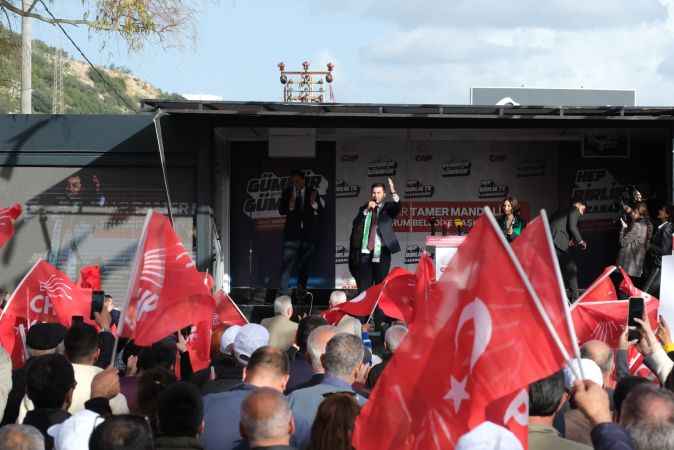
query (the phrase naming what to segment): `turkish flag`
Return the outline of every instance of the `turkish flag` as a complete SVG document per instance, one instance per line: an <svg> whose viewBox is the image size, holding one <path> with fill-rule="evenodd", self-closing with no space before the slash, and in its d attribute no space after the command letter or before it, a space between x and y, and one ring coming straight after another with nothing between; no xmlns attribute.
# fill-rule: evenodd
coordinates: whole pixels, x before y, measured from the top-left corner
<svg viewBox="0 0 674 450"><path fill-rule="evenodd" d="M616 290L610 276L618 268L615 266L608 266L603 272L577 300L575 303L587 301L598 301L617 300L618 298Z"/></svg>
<svg viewBox="0 0 674 450"><path fill-rule="evenodd" d="M578 340L582 344L590 340L596 339L607 343L611 347L616 349L619 345L619 337L627 323L629 306L629 300L614 300L601 302L591 301L576 303L571 308L572 317ZM653 297L644 299L647 316L653 329L657 329L659 300Z"/></svg>
<svg viewBox="0 0 674 450"><path fill-rule="evenodd" d="M396 268L389 274L388 281L383 282L381 297L379 302L379 306L384 314L389 317L409 323L413 320L414 314L414 308L417 284L417 276L414 274L402 268Z"/></svg>
<svg viewBox="0 0 674 450"><path fill-rule="evenodd" d="M218 290L214 296L216 308L213 324L215 326L221 324L236 325L240 325L242 326L248 323L247 319L236 305L229 295L228 295L221 290Z"/></svg>
<svg viewBox="0 0 674 450"><path fill-rule="evenodd" d="M414 325L392 357L356 421L352 444L359 450L382 449L452 449L461 436L488 419L487 407L507 396L512 396L504 410L521 411L521 398L516 395L533 382L557 372L564 364L564 359L543 322L507 245L490 212L486 209L487 216L477 220L470 233L432 289L438 292L431 301L417 301Z"/></svg>
<svg viewBox="0 0 674 450"><path fill-rule="evenodd" d="M189 325L194 325L204 321L211 321L215 310L215 302L202 274L196 270L195 264L174 230L168 218L163 215L150 210L147 215L142 235L138 247L129 284L129 289L120 330L120 336L133 338L138 346L148 346Z"/></svg>
<svg viewBox="0 0 674 450"><path fill-rule="evenodd" d="M57 322L69 328L73 316L81 316L86 321L90 323L91 306L91 290L78 287L63 273L46 261L40 258L24 277L10 297L3 313L26 320L30 324L37 322Z"/></svg>
<svg viewBox="0 0 674 450"><path fill-rule="evenodd" d="M22 206L18 203L16 203L8 208L0 208L0 249L13 237L15 231L14 224L15 220L22 214Z"/></svg>
<svg viewBox="0 0 674 450"><path fill-rule="evenodd" d="M76 284L82 288L86 288L99 291L101 290L101 275L100 266L96 265L92 265L88 266L85 266L80 269L80 276Z"/></svg>
<svg viewBox="0 0 674 450"><path fill-rule="evenodd" d="M559 336L562 344L567 351L569 355L574 355L577 344L572 328L567 322L568 302L558 266L558 262L547 222L547 216L541 215L528 223L519 237L513 242L512 247L543 306Z"/></svg>

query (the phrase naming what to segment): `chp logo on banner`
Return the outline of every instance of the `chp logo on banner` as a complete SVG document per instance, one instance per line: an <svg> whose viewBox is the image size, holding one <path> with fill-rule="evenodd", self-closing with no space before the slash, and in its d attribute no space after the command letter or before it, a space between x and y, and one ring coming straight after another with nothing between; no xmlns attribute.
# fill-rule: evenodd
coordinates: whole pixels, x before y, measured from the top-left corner
<svg viewBox="0 0 674 450"><path fill-rule="evenodd" d="M443 163L441 167L441 177L460 177L467 176L471 174L472 163L467 160L461 160L459 161L452 161Z"/></svg>
<svg viewBox="0 0 674 450"><path fill-rule="evenodd" d="M202 273L198 272L190 255L183 245L166 216L149 210L135 257L127 298L119 331L121 336L133 338L138 346L148 346L189 325L196 325L203 321L211 321L215 310L215 303Z"/></svg>
<svg viewBox="0 0 674 450"><path fill-rule="evenodd" d="M538 177L545 175L546 161L522 161L517 167L517 172L516 176L519 178Z"/></svg>
<svg viewBox="0 0 674 450"><path fill-rule="evenodd" d="M2 314L4 320L5 316L25 319L28 323L41 322L57 322L69 328L73 316L80 316L86 321L90 321L91 305L91 290L80 288L71 281L67 276L45 260L39 259L24 277L10 297Z"/></svg>
<svg viewBox="0 0 674 450"><path fill-rule="evenodd" d="M335 256L335 262L337 265L348 264L349 260L349 249L345 243L339 243L336 245Z"/></svg>
<svg viewBox="0 0 674 450"><path fill-rule="evenodd" d="M406 250L405 254L404 259L406 265L414 264L418 263L422 253L424 249L423 245L415 243L416 244L410 244L406 246Z"/></svg>
<svg viewBox="0 0 674 450"><path fill-rule="evenodd" d="M485 179L480 181L480 187L479 185L478 196L480 198L504 198L508 195L509 191L509 187L506 185L501 185L497 184L494 180L490 179Z"/></svg>
<svg viewBox="0 0 674 450"><path fill-rule="evenodd" d="M577 198L585 201L587 205L587 210L581 222L583 228L587 228L611 230L615 228L613 221L621 208L618 201L624 190L624 185L617 180L609 170L605 169L581 169L576 171L576 175L572 192L572 198Z"/></svg>
<svg viewBox="0 0 674 450"><path fill-rule="evenodd" d="M407 181L404 194L406 198L415 198L432 197L435 191L434 186L429 184L423 184L420 180L412 179Z"/></svg>
<svg viewBox="0 0 674 450"><path fill-rule="evenodd" d="M368 177L392 176L396 175L397 169L397 162L392 160L377 160L371 161L368 165Z"/></svg>
<svg viewBox="0 0 674 450"><path fill-rule="evenodd" d="M279 214L279 204L281 200L283 192L287 187L289 180L289 176L279 176L272 172L263 172L260 176L249 179L246 185L247 198L243 204L243 213L256 222L256 226L267 229L282 229L285 222L285 218ZM303 170L305 177L305 181L306 185L314 188L318 191L319 196L324 197L327 193L328 185L328 181L323 175L315 173L312 169Z"/></svg>
<svg viewBox="0 0 674 450"><path fill-rule="evenodd" d="M335 194L336 198L346 198L359 197L361 189L360 185L355 184L351 184L342 179L341 179L336 182L335 190Z"/></svg>

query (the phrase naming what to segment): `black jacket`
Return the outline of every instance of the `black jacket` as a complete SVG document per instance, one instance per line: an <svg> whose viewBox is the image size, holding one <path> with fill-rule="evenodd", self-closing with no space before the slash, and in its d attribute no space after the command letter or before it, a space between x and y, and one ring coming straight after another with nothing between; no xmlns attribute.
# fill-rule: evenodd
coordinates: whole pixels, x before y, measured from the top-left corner
<svg viewBox="0 0 674 450"><path fill-rule="evenodd" d="M555 247L560 251L567 252L570 247L570 241L581 242L583 239L578 228L578 221L581 215L579 210L574 205L570 209L559 211L552 216L550 223L551 231Z"/></svg>
<svg viewBox="0 0 674 450"><path fill-rule="evenodd" d="M392 254L399 253L401 249L393 227L394 220L400 212L400 202L391 201L383 203L378 216L377 229L377 233L381 240L382 246L386 247ZM356 247L358 254L362 243L365 219L364 211L367 209L368 205L366 204L359 208L358 212L353 221L351 245ZM354 231L358 233L354 237L353 233Z"/></svg>
<svg viewBox="0 0 674 450"><path fill-rule="evenodd" d="M666 222L663 226L656 229L648 248L648 261L650 266L661 267L662 260L662 256L672 254L672 235L673 227L671 222Z"/></svg>
<svg viewBox="0 0 674 450"><path fill-rule="evenodd" d="M46 431L52 426L62 423L70 417L70 414L66 411L62 409L52 409L42 408L28 411L24 419L23 424L33 426L41 432L45 439L45 450L51 450L54 446L54 442L52 437Z"/></svg>
<svg viewBox="0 0 674 450"><path fill-rule="evenodd" d="M316 190L310 187L306 186L304 190L304 195L302 199L296 197L293 210L291 210L289 204L293 189L291 188L286 188L283 193L279 205L279 214L286 217L286 221L284 229L284 241L303 241L314 242L319 240L320 236L319 222L323 209L320 196ZM311 196L315 191L316 201L318 208L314 209L311 205Z"/></svg>

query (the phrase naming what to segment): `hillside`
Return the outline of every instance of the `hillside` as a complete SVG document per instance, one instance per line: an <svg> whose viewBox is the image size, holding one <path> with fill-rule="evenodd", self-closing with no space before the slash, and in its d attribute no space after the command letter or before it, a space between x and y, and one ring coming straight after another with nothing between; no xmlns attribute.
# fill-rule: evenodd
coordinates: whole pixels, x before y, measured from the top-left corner
<svg viewBox="0 0 674 450"><path fill-rule="evenodd" d="M124 100L115 95L102 78L85 62L74 58L66 53L63 66L63 82L64 114L121 114L131 112L124 102L137 108L141 98L182 99L179 95L166 93L133 75L127 68L111 66L107 67L96 66L110 84L114 85ZM20 101L20 35L11 32L0 26L0 113L15 113L19 111ZM38 40L34 40L32 59L32 103L34 113L52 113L52 86L55 49Z"/></svg>

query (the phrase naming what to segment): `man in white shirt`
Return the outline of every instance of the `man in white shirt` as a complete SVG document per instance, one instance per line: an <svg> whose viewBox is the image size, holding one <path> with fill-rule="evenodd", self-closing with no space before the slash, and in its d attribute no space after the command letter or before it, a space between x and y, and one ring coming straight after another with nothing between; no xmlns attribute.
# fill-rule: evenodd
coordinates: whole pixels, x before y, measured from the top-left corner
<svg viewBox="0 0 674 450"><path fill-rule="evenodd" d="M98 334L95 328L86 324L76 324L71 327L66 334L64 341L65 347L65 355L72 364L77 384L74 391L72 401L68 412L73 414L84 409L84 405L91 397L91 386L93 378L104 370L94 365L98 358L100 351L98 345ZM110 399L110 406L113 414L128 414L129 410L126 399L122 393Z"/></svg>

